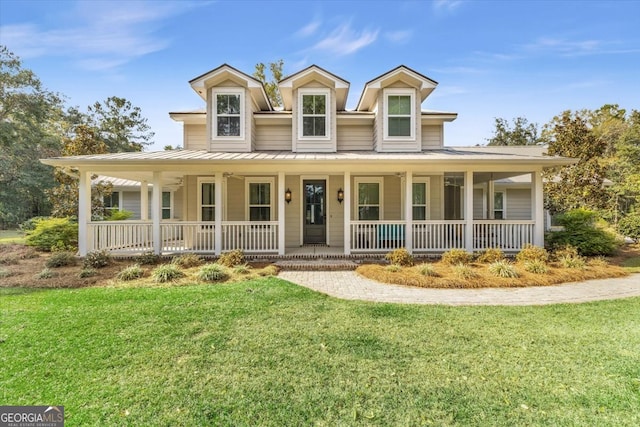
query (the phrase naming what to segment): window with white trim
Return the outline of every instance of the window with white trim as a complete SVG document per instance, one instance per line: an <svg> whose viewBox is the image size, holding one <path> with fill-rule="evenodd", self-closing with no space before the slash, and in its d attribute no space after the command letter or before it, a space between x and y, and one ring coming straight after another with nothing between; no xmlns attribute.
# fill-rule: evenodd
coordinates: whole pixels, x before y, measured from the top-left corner
<svg viewBox="0 0 640 427"><path fill-rule="evenodd" d="M169 191L162 191L162 219L171 219L173 216L173 193Z"/></svg>
<svg viewBox="0 0 640 427"><path fill-rule="evenodd" d="M357 179L355 180L357 208L357 219L360 221L376 221L382 219L382 197L381 192L383 187L383 183L382 179L370 178L365 179Z"/></svg>
<svg viewBox="0 0 640 427"><path fill-rule="evenodd" d="M114 191L110 194L103 197L103 202L104 210L107 217L114 211L119 210L121 205L120 200L120 192Z"/></svg>
<svg viewBox="0 0 640 427"><path fill-rule="evenodd" d="M505 192L494 192L494 219L506 219L505 204Z"/></svg>
<svg viewBox="0 0 640 427"><path fill-rule="evenodd" d="M416 179L412 185L412 215L413 220L429 220L429 180L427 177L422 179Z"/></svg>
<svg viewBox="0 0 640 427"><path fill-rule="evenodd" d="M385 105L384 110L384 139L415 139L415 114L414 91L405 89L386 89L384 92L384 101Z"/></svg>
<svg viewBox="0 0 640 427"><path fill-rule="evenodd" d="M274 180L267 178L257 178L253 179L247 179L247 220L252 221L271 221L273 216L273 211L272 207L273 203L273 188Z"/></svg>
<svg viewBox="0 0 640 427"><path fill-rule="evenodd" d="M199 200L198 221L215 221L215 183L213 178L199 178Z"/></svg>
<svg viewBox="0 0 640 427"><path fill-rule="evenodd" d="M325 89L299 89L299 121L298 126L299 130L298 134L300 139L325 139L329 138L329 124L330 120L329 113L329 90Z"/></svg>
<svg viewBox="0 0 640 427"><path fill-rule="evenodd" d="M244 113L243 102L243 91L230 89L218 89L213 91L214 104L212 107L213 115L212 132L213 138L243 138L244 131L243 120Z"/></svg>

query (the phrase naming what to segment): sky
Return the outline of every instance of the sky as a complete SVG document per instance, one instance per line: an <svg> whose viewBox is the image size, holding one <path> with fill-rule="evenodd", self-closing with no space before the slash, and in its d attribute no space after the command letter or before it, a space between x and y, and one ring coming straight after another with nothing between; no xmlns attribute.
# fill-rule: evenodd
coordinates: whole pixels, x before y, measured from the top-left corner
<svg viewBox="0 0 640 427"><path fill-rule="evenodd" d="M224 63L252 75L256 63L284 60L284 75L290 75L314 63L351 83L346 109L354 109L366 82L402 64L440 83L422 105L423 109L458 112L458 119L445 125L445 146L485 144L492 134L495 118L523 117L541 126L565 110L596 109L605 104L618 104L625 109L640 109L640 1L461 1L455 0L407 1L62 1L0 0L0 43L22 59L24 67L33 70L47 89L65 95L67 105L85 107L113 96L124 97L140 108L155 134L151 151L182 144L182 125L169 118L169 112L204 108L204 101L190 88L188 81Z"/></svg>

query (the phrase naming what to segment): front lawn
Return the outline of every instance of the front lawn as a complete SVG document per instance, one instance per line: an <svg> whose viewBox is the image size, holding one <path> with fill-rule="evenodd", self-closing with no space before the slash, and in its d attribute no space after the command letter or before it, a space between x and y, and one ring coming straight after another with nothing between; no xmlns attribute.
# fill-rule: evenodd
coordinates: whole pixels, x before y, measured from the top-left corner
<svg viewBox="0 0 640 427"><path fill-rule="evenodd" d="M640 425L640 298L575 305L531 307L466 307L410 306L336 300L272 277L234 284L185 286L164 288L0 289L0 403L15 405L64 405L67 425L332 425Z"/></svg>

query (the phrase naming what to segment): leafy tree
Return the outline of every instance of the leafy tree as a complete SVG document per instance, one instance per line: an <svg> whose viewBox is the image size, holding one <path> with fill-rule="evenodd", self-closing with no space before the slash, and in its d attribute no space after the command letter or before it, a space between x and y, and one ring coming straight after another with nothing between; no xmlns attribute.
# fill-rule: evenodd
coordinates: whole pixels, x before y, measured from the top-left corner
<svg viewBox="0 0 640 427"><path fill-rule="evenodd" d="M513 128L506 119L500 118L495 118L495 127L493 137L489 139L488 146L508 146L531 145L537 145L541 144L541 140L538 134L538 125L535 123L529 123L527 119L522 117L518 117L512 120Z"/></svg>
<svg viewBox="0 0 640 427"><path fill-rule="evenodd" d="M134 107L131 102L123 98L114 96L107 98L103 103L97 102L88 108L88 112L92 123L98 130L98 135L106 144L109 152L122 152L141 151L147 146L151 144L154 134L151 130L139 107Z"/></svg>
<svg viewBox="0 0 640 427"><path fill-rule="evenodd" d="M268 67L271 74L271 80L267 81L265 72L266 66L264 63L260 63L256 64L253 76L262 82L264 86L272 106L277 107L282 106L282 99L278 87L278 82L283 78L283 71L284 61L281 59L274 62L270 62Z"/></svg>
<svg viewBox="0 0 640 427"><path fill-rule="evenodd" d="M54 185L52 170L39 162L40 158L58 155L60 151L60 136L58 123L62 114L62 101L60 96L43 88L42 84L33 71L23 68L21 60L5 47L0 45L0 227L14 226L33 216L49 214L49 206L43 192Z"/></svg>

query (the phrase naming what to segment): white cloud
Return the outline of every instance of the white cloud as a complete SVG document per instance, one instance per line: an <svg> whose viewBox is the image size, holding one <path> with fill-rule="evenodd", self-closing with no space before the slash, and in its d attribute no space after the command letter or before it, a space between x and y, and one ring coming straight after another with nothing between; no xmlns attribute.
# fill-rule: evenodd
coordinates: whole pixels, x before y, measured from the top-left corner
<svg viewBox="0 0 640 427"><path fill-rule="evenodd" d="M445 11L446 12L452 12L459 8L462 5L463 1L459 0L434 0L432 4L433 4L433 9L437 12Z"/></svg>
<svg viewBox="0 0 640 427"><path fill-rule="evenodd" d="M313 35L317 31L321 24L321 20L314 20L298 30L295 34L296 36L301 37L307 37Z"/></svg>
<svg viewBox="0 0 640 427"><path fill-rule="evenodd" d="M379 34L379 30L368 30L356 31L352 29L349 23L345 23L340 25L335 29L325 38L316 43L312 49L326 51L338 55L346 55L354 53L363 48L375 42Z"/></svg>
<svg viewBox="0 0 640 427"><path fill-rule="evenodd" d="M603 43L602 41L594 40L572 41L565 40L563 39L542 37L530 44L525 45L524 48L531 51L538 51L573 55L578 54L587 54L596 53L601 50Z"/></svg>
<svg viewBox="0 0 640 427"><path fill-rule="evenodd" d="M391 42L395 43L400 44L408 42L411 38L414 33L410 30L400 30L398 31L384 32L384 37Z"/></svg>

